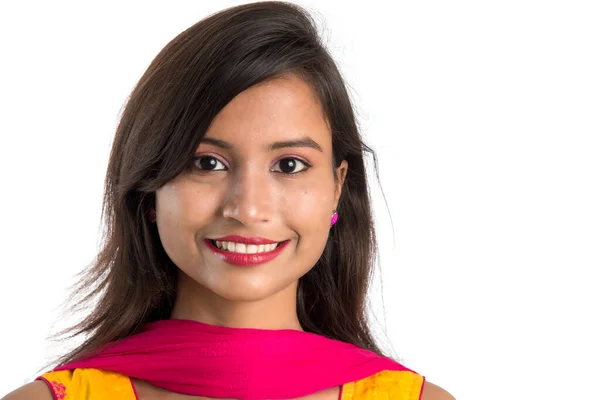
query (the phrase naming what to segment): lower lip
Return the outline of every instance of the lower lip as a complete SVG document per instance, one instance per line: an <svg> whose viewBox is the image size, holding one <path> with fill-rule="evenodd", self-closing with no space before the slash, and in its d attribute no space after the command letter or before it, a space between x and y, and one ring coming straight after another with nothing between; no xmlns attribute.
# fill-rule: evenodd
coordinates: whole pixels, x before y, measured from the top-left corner
<svg viewBox="0 0 600 400"><path fill-rule="evenodd" d="M274 250L266 252L250 254L239 253L222 250L216 247L211 240L205 239L204 241L207 246L218 258L227 263L240 266L249 266L262 264L270 261L277 257L289 243L289 240L283 242L279 245Z"/></svg>

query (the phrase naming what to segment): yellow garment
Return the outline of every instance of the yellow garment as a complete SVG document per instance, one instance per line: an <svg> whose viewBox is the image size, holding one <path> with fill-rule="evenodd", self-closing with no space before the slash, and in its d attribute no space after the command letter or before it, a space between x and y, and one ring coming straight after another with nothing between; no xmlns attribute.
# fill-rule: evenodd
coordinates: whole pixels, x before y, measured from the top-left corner
<svg viewBox="0 0 600 400"><path fill-rule="evenodd" d="M131 380L126 376L115 372L89 368L48 372L41 376L51 389L55 400L136 400L137 396L134 392Z"/></svg>
<svg viewBox="0 0 600 400"><path fill-rule="evenodd" d="M89 368L49 372L42 375L43 380L48 384L56 400L137 400L130 378L119 373ZM344 384L340 396L340 400L419 400L424 380L423 376L407 371L383 371L361 380Z"/></svg>
<svg viewBox="0 0 600 400"><path fill-rule="evenodd" d="M424 383L424 377L415 373L408 371L383 371L358 381L348 383L344 385L340 395L340 400L420 400L422 388Z"/></svg>

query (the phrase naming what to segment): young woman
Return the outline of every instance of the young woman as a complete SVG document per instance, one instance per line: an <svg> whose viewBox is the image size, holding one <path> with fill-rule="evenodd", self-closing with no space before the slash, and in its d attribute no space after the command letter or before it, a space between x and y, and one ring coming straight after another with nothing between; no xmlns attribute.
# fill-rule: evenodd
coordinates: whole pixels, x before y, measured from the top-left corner
<svg viewBox="0 0 600 400"><path fill-rule="evenodd" d="M369 331L365 310L365 299L375 251L375 238L363 154L371 151L361 140L344 82L332 58L321 44L310 16L297 6L277 1L236 6L204 19L177 36L157 56L132 93L117 130L105 182L104 215L107 224L106 239L95 265L82 280L80 290L89 290L87 301L98 295L91 315L69 331L88 335L83 345L65 356L33 382L8 395L5 399L103 399L122 400L181 399L380 399L441 400L453 397L416 373L382 354Z"/></svg>

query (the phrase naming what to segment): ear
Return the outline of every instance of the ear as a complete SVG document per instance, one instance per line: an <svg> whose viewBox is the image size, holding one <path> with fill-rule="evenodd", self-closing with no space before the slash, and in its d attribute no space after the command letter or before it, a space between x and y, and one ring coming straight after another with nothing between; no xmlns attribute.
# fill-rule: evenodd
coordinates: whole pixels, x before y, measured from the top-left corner
<svg viewBox="0 0 600 400"><path fill-rule="evenodd" d="M336 180L335 185L336 185L335 189L335 193L334 210L337 209L342 190L347 173L348 165L346 160L343 160L340 164L335 171Z"/></svg>

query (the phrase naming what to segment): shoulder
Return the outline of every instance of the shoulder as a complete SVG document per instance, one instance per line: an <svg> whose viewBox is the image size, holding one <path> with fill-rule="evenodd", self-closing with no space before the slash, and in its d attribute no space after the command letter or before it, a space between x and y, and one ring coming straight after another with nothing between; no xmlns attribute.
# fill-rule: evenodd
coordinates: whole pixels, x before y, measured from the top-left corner
<svg viewBox="0 0 600 400"><path fill-rule="evenodd" d="M2 400L18 400L33 399L48 400L68 398L80 398L82 393L87 394L85 398L89 400L102 400L106 399L117 400L126 400L135 399L135 393L130 378L119 373L90 368L84 368L70 370L50 371L43 374L35 381L10 394Z"/></svg>
<svg viewBox="0 0 600 400"><path fill-rule="evenodd" d="M414 400L457 400L450 393L438 386L430 382L426 381L425 377L412 371L392 371L386 370L356 382L343 389L347 392L346 397L342 396L342 400L353 399L355 393L370 394L364 398L376 397L377 394L385 394L394 398L402 398Z"/></svg>
<svg viewBox="0 0 600 400"><path fill-rule="evenodd" d="M421 400L456 400L452 395L445 390L438 386L430 382L425 382L423 388L421 395Z"/></svg>
<svg viewBox="0 0 600 400"><path fill-rule="evenodd" d="M380 398L388 398L412 400L453 400L453 399L430 397L421 397L424 392L424 386L425 378L421 375L410 370L384 370L360 380L344 384L341 394L340 399L344 400Z"/></svg>
<svg viewBox="0 0 600 400"><path fill-rule="evenodd" d="M45 382L41 381L34 381L23 386L8 394L0 400L30 400L34 399L39 400L53 400L53 397L49 388Z"/></svg>

